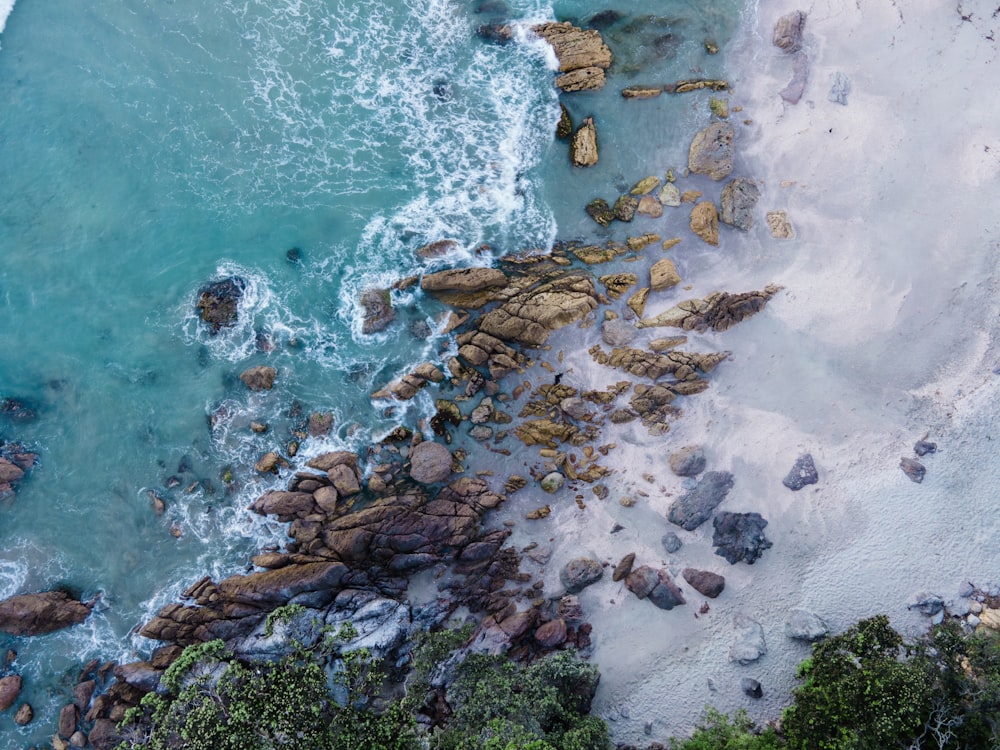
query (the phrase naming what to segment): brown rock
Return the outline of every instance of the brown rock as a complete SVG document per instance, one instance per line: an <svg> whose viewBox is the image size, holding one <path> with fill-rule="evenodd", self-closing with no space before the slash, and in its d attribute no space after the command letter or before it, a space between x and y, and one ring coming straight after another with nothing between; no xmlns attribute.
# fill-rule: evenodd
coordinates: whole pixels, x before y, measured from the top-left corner
<svg viewBox="0 0 1000 750"><path fill-rule="evenodd" d="M648 87L646 86L634 86L624 88L621 92L622 96L627 99L645 99L660 96L663 92L663 86Z"/></svg>
<svg viewBox="0 0 1000 750"><path fill-rule="evenodd" d="M719 234L719 219L717 209L712 201L702 201L693 207L690 217L691 230L704 241L711 245L717 246Z"/></svg>
<svg viewBox="0 0 1000 750"><path fill-rule="evenodd" d="M448 239L443 239L418 248L415 252L418 258L431 259L443 257L454 253L461 249L460 245L456 240Z"/></svg>
<svg viewBox="0 0 1000 750"><path fill-rule="evenodd" d="M318 437L326 435L331 432L333 424L333 414L329 412L315 412L309 415L308 426L308 432L311 437Z"/></svg>
<svg viewBox="0 0 1000 750"><path fill-rule="evenodd" d="M680 283L681 279L672 260L664 258L656 262L650 269L651 283L652 290L659 291L672 287Z"/></svg>
<svg viewBox="0 0 1000 750"><path fill-rule="evenodd" d="M28 704L26 703L21 705L15 715L14 720L15 723L20 726L24 726L30 723L33 719L33 708Z"/></svg>
<svg viewBox="0 0 1000 750"><path fill-rule="evenodd" d="M13 463L5 458L0 457L0 483L7 483L19 480L24 475L24 471Z"/></svg>
<svg viewBox="0 0 1000 750"><path fill-rule="evenodd" d="M653 218L658 218L662 216L663 212L663 206L656 197L649 195L645 195L640 198L637 210L638 213Z"/></svg>
<svg viewBox="0 0 1000 750"><path fill-rule="evenodd" d="M720 180L729 175L733 169L734 155L732 145L735 134L735 129L731 124L722 122L715 122L696 134L689 149L689 168L692 173L708 175L712 180Z"/></svg>
<svg viewBox="0 0 1000 750"><path fill-rule="evenodd" d="M779 18L775 24L772 39L773 44L786 53L793 53L801 49L806 16L804 12L797 10Z"/></svg>
<svg viewBox="0 0 1000 750"><path fill-rule="evenodd" d="M612 579L615 583L624 579L631 572L635 557L635 553L629 553L618 563L613 572Z"/></svg>
<svg viewBox="0 0 1000 750"><path fill-rule="evenodd" d="M574 80L575 87L568 88L565 81L561 82L557 79L557 85L567 91L585 88L598 88L604 85L604 70L610 66L612 59L611 51L604 42L598 31L580 29L567 22L553 22L534 26L532 30L551 45L559 62L559 72L566 73L581 70L588 71L581 81Z"/></svg>
<svg viewBox="0 0 1000 750"><path fill-rule="evenodd" d="M709 571L704 571L691 568L686 568L682 571L682 575L689 585L697 591L707 597L712 598L718 597L724 589L725 585L725 580L723 576Z"/></svg>
<svg viewBox="0 0 1000 750"><path fill-rule="evenodd" d="M277 473L282 458L275 452L268 452L259 458L255 465L255 470L260 473Z"/></svg>
<svg viewBox="0 0 1000 750"><path fill-rule="evenodd" d="M430 441L425 441L416 446L412 451L410 457L411 464L410 475L414 480L423 484L432 484L444 481L452 474L452 455L444 445Z"/></svg>
<svg viewBox="0 0 1000 750"><path fill-rule="evenodd" d="M22 686L22 678L18 675L10 675L0 679L0 712L6 711L13 705L20 693Z"/></svg>
<svg viewBox="0 0 1000 750"><path fill-rule="evenodd" d="M598 152L596 128L593 117L587 117L573 135L570 147L570 158L573 165L579 167L590 167L598 162Z"/></svg>
<svg viewBox="0 0 1000 750"><path fill-rule="evenodd" d="M772 237L778 239L789 239L794 238L794 230L786 212L782 210L768 212L766 215L766 222Z"/></svg>
<svg viewBox="0 0 1000 750"><path fill-rule="evenodd" d="M277 373L275 368L267 366L255 366L244 371L239 377L250 391L270 390L273 386Z"/></svg>
<svg viewBox="0 0 1000 750"><path fill-rule="evenodd" d="M16 636L25 635L36 635L52 632L82 622L90 615L90 607L61 591L45 592L15 596L0 602L0 630Z"/></svg>
<svg viewBox="0 0 1000 750"><path fill-rule="evenodd" d="M627 301L627 306L635 313L637 317L641 319L644 313L650 289L651 288L645 287L632 294Z"/></svg>
<svg viewBox="0 0 1000 750"><path fill-rule="evenodd" d="M66 704L60 711L58 722L58 735L64 738L70 738L76 731L78 719L78 711L75 705L71 704Z"/></svg>
<svg viewBox="0 0 1000 750"><path fill-rule="evenodd" d="M362 334L368 335L385 330L395 317L395 311L392 305L389 289L366 289L360 296L360 303L364 314L362 324Z"/></svg>
<svg viewBox="0 0 1000 750"><path fill-rule="evenodd" d="M553 648L561 644L566 640L567 630L565 621L559 617L542 625L535 631L534 638L543 648Z"/></svg>

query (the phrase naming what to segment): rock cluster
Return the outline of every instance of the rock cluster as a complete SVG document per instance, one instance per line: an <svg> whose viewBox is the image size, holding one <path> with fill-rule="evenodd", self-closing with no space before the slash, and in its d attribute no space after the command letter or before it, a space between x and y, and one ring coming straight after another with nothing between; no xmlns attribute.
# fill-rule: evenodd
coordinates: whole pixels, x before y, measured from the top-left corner
<svg viewBox="0 0 1000 750"><path fill-rule="evenodd" d="M666 326L689 330L702 331L710 328L716 331L723 331L761 311L767 303L782 288L776 285L767 285L763 290L740 293L716 292L703 299L693 299L685 301L654 317L644 319L639 323L640 327Z"/></svg>
<svg viewBox="0 0 1000 750"><path fill-rule="evenodd" d="M587 30L578 28L567 22L552 22L533 26L531 30L551 45L559 62L559 70L561 74L556 80L556 86L567 92L595 89L603 87L605 80L605 71L610 67L612 60L611 51L604 42L599 31L592 29Z"/></svg>

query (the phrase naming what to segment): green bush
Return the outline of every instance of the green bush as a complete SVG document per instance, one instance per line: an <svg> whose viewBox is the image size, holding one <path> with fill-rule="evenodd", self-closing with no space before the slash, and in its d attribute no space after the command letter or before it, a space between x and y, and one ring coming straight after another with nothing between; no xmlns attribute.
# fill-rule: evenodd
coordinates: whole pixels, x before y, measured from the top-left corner
<svg viewBox="0 0 1000 750"><path fill-rule="evenodd" d="M770 750L783 746L773 729L768 728L759 734L755 732L755 726L744 711L739 711L731 718L708 706L703 720L691 738L686 740L672 740L671 750Z"/></svg>

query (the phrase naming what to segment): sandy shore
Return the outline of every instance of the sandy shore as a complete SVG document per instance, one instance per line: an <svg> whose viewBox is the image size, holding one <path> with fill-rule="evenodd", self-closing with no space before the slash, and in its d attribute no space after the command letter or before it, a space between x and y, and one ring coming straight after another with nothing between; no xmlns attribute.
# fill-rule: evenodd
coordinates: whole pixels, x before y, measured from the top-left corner
<svg viewBox="0 0 1000 750"><path fill-rule="evenodd" d="M1000 80L1000 53L991 32L1000 22L983 2L964 6L965 21L950 3L841 1L802 6L784 1L762 5L739 42L732 104L739 105L736 172L761 182L756 227L747 235L724 231L719 261L692 278L694 297L719 289L743 291L776 281L786 288L762 314L723 334L692 338L692 350L732 349L734 357L713 374L709 392L685 401L685 413L665 447L631 424L603 436L618 443L612 489L618 496L639 489L649 496L632 508L592 503L586 514L569 507L553 515L560 533L547 574L557 588L556 572L564 561L585 552L614 563L628 550L642 563L703 567L726 575L727 590L698 618L699 596L679 610L660 612L618 586L591 587L580 595L598 633L594 657L604 675L595 710L611 719L616 740L642 743L689 731L707 703L728 711L743 706L759 721L777 717L794 683L794 667L810 650L783 635L788 610L807 606L840 630L861 617L885 611L902 630L919 633L927 621L905 608L916 592L928 589L953 598L963 581L1000 580L1000 527L995 514L996 454L991 439L997 425L997 252L1000 232L993 202L1000 172L1000 111L992 94ZM733 471L737 485L720 509L761 512L775 547L753 566L730 566L712 552L710 524L682 535L686 545L672 557L660 545L666 509L683 485L666 467L666 452L691 441L706 445L710 468ZM810 61L802 101L789 105L777 95L792 77L791 59L770 43L775 19L797 8L808 12L804 49ZM727 661L737 613L762 623L769 651L761 660L745 668ZM927 479L914 484L899 470L899 461L925 433L941 450L925 459ZM808 450L816 459L821 481L795 494L780 484L798 455ZM771 210L786 210L797 232L792 240L773 240L762 218ZM595 367L583 347L565 361L581 380ZM766 696L757 702L744 696L738 684L745 675L761 680ZM851 82L846 105L827 99L837 72ZM606 532L618 520L626 529L612 536Z"/></svg>

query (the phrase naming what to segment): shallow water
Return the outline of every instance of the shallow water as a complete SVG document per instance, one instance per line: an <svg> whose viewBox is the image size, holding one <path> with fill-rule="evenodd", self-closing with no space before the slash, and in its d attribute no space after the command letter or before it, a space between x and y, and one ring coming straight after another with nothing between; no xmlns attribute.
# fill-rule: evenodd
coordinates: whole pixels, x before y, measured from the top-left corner
<svg viewBox="0 0 1000 750"><path fill-rule="evenodd" d="M0 100L0 223L6 258L1 276L0 396L24 399L38 411L37 420L0 424L0 438L24 442L42 457L13 498L0 504L0 595L64 586L100 599L97 613L84 626L36 639L0 638L0 649L12 647L37 719L25 730L0 715L5 746L41 741L49 734L79 665L92 657L132 658L151 646L129 634L143 619L200 575L236 573L260 545L281 542L282 529L245 513L246 504L273 483L252 473L255 457L290 440L292 404L336 414L334 436L304 445L306 455L334 445L355 446L429 409L429 399L418 399L408 415L385 416L367 395L406 365L436 357L440 344L419 330L442 311L418 293L394 293L398 318L383 335L361 336L357 295L368 286L388 284L423 268L412 251L427 242L450 236L465 248L457 261L490 262L472 251L485 242L497 253L549 247L554 240L595 234L581 206L598 194L610 199L641 178L683 164L689 130L705 118L706 95L621 104L621 85L724 73L727 43L739 26L739 2L665 3L654 20L622 3L623 18L604 31L619 61L606 91L566 98L573 117L596 115L602 161L586 174L569 168L565 145L552 139L558 112L545 45L528 41L500 48L478 41L473 29L494 16L491 8L441 0L351 3L323 0L101 3L23 0L15 7L0 3ZM197 291L205 282L235 272L250 282L237 328L211 337L192 315ZM543 4L523 0L508 8L514 19L587 18L605 6L590 2ZM280 370L274 392L250 396L235 377L248 366L263 362ZM271 432L257 437L246 428L250 418L270 422ZM167 513L155 515L147 489L166 499ZM723 47L718 57L704 53L706 37ZM225 413L211 429L208 417L222 406ZM260 351L258 337L274 341L273 351ZM302 252L298 264L285 259L293 246Z"/></svg>

